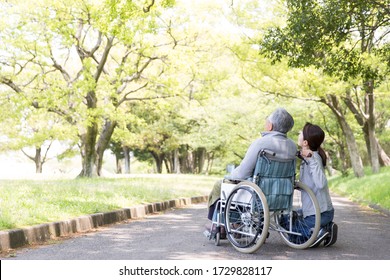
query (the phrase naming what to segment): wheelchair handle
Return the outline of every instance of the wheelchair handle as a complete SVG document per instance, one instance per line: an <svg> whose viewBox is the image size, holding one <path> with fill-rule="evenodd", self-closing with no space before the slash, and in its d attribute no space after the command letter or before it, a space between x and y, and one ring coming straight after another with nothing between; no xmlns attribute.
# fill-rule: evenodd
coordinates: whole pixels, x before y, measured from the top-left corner
<svg viewBox="0 0 390 280"><path fill-rule="evenodd" d="M307 165L308 165L308 164L307 160L303 157L300 151L297 151L296 156L300 159Z"/></svg>
<svg viewBox="0 0 390 280"><path fill-rule="evenodd" d="M270 150L265 149L261 149L263 150L260 150L259 154L260 156L264 156L268 154L268 155L275 156L276 154L276 153Z"/></svg>

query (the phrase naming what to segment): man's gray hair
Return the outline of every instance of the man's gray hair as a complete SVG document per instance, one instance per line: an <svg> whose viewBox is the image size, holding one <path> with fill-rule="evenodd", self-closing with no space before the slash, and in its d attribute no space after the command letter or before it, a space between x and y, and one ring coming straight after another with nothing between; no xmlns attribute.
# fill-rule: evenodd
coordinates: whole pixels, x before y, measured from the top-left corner
<svg viewBox="0 0 390 280"><path fill-rule="evenodd" d="M282 133L286 133L291 130L294 125L294 120L292 116L283 108L278 108L267 118L269 122L271 122L273 127L272 131L277 131Z"/></svg>

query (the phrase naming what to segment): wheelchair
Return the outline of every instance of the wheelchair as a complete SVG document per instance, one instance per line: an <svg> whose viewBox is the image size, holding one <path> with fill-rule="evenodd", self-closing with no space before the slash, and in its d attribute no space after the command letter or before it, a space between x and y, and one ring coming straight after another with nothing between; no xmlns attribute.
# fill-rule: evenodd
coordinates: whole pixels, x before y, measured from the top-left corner
<svg viewBox="0 0 390 280"><path fill-rule="evenodd" d="M317 237L320 227L320 210L318 202L312 190L304 184L295 180L296 168L296 159L286 161L278 159L273 151L261 150L258 155L256 165L252 179L247 181L232 181L224 179L221 186L221 198L216 205L211 226L211 232L208 237L209 241L213 239L216 246L220 246L222 229L224 229L228 240L237 251L244 253L254 253L262 246L271 231L276 232L285 244L296 249L304 249L313 244ZM315 210L315 227L307 225L302 212L302 198L310 202L310 208Z"/></svg>

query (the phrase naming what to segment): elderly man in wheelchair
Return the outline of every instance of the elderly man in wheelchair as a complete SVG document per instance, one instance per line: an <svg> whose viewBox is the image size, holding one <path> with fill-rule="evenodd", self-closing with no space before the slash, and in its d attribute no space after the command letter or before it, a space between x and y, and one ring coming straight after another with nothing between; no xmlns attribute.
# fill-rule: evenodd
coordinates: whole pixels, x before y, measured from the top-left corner
<svg viewBox="0 0 390 280"><path fill-rule="evenodd" d="M242 162L228 177L215 183L214 187L209 197L209 212L208 217L211 221L209 228L205 233L210 240L214 239L215 244L219 245L221 240L225 235L234 248L243 253L252 253L258 250L265 241L269 234L269 229L278 232L284 242L291 247L299 249L307 248L315 241L320 227L320 213L317 199L309 187L295 181L296 160L297 150L295 142L287 138L287 132L293 128L294 121L290 114L283 108L278 108L266 119L265 128L261 138L254 141L250 146ZM308 227L303 219L301 197L302 192L309 196L313 207L316 211L315 227Z"/></svg>

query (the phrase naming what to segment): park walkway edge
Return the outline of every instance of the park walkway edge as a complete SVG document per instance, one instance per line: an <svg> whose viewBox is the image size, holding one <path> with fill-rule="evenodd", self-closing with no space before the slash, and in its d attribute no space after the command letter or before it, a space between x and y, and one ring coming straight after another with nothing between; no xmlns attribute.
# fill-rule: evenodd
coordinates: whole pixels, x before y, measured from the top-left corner
<svg viewBox="0 0 390 280"><path fill-rule="evenodd" d="M42 243L55 238L71 236L77 233L87 232L93 229L103 226L120 222L131 219L139 219L151 214L159 212L172 208L184 207L193 204L206 202L209 196L195 196L197 197L173 199L166 201L140 205L128 208L124 208L114 211L102 213L97 213L78 217L63 221L49 223L18 229L4 231L0 231L0 252L5 252L9 250L24 246Z"/></svg>

